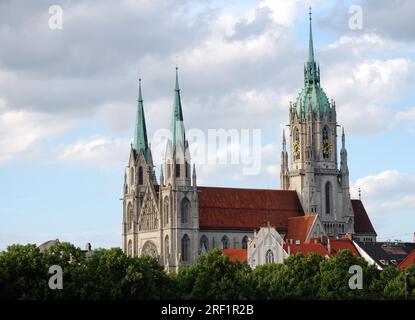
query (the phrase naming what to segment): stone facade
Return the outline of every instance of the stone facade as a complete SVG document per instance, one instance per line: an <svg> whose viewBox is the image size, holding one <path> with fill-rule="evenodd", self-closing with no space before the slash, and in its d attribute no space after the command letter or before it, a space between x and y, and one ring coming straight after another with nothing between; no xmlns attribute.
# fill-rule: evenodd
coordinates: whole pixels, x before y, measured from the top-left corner
<svg viewBox="0 0 415 320"><path fill-rule="evenodd" d="M289 254L283 249L284 241L276 229L268 225L269 226L260 228L259 233L255 232L253 238L249 242L247 250L247 256L248 264L252 267L250 268L255 268L256 266L271 263L283 263L284 259L288 258Z"/></svg>
<svg viewBox="0 0 415 320"><path fill-rule="evenodd" d="M314 60L310 20L310 36L309 57L304 70L304 87L295 103L291 104L289 111L289 132L290 158L284 133L281 157L281 190L237 189L233 188L199 187L197 183L195 165L191 163L189 144L186 138L177 69L170 129L171 135L167 142L164 166L161 167L159 181L157 181L147 135L140 81L134 141L131 147L128 165L124 176L123 199L123 217L122 232L124 253L133 256L147 254L155 257L170 271L174 271L181 265L190 265L195 263L200 255L213 248L248 248L248 237L258 240L255 230L270 222L279 236L269 233L275 248L288 235L288 219L311 214L318 216L308 237L325 235L330 236L354 235L358 239L362 237L375 242L376 234L360 200L350 200L348 167L344 131L341 138L340 163L338 168L337 121L335 102L329 102L320 85L320 69ZM251 255L266 256L258 246ZM284 259L282 252L272 252L274 259Z"/></svg>
<svg viewBox="0 0 415 320"><path fill-rule="evenodd" d="M327 234L331 236L339 236L347 234L354 234L354 215L351 202L349 188L349 172L347 162L347 152L345 146L345 135L343 130L340 157L340 168L338 168L337 121L336 106L334 101L329 102L327 97L320 85L320 68L314 60L314 53L310 18L309 57L304 69L304 86L295 103L290 103L289 114L290 147L290 158L286 148L285 132L283 136L283 145L281 159L281 185L283 189L296 190L300 198L305 213L319 215Z"/></svg>

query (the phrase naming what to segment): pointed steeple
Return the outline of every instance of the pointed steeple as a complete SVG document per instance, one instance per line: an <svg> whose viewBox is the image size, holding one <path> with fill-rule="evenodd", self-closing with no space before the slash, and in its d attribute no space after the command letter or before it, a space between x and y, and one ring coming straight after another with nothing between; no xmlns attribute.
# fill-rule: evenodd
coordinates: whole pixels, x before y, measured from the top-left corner
<svg viewBox="0 0 415 320"><path fill-rule="evenodd" d="M319 85L320 81L319 69L315 61L314 54L313 38L312 33L312 29L311 6L309 9L309 31L308 56L308 60L305 67L304 76L305 86L318 85Z"/></svg>
<svg viewBox="0 0 415 320"><path fill-rule="evenodd" d="M193 187L197 188L196 187L196 171L195 164L193 164L193 168L192 181Z"/></svg>
<svg viewBox="0 0 415 320"><path fill-rule="evenodd" d="M283 152L286 152L286 141L285 134L285 130L283 130L282 142L283 146Z"/></svg>
<svg viewBox="0 0 415 320"><path fill-rule="evenodd" d="M340 162L340 170L342 173L344 177L342 180L342 184L344 184L344 186L348 188L348 175L349 173L347 159L347 152L345 144L345 138L344 127L342 127L342 147L340 153L341 157Z"/></svg>
<svg viewBox="0 0 415 320"><path fill-rule="evenodd" d="M177 144L181 144L184 152L186 148L186 142L184 125L183 120L183 114L181 100L179 83L178 76L178 67L176 64L175 92L174 95L173 112L171 122L171 140L173 153L175 151Z"/></svg>
<svg viewBox="0 0 415 320"><path fill-rule="evenodd" d="M163 171L163 167L161 164L160 171L160 186L164 186L164 176Z"/></svg>
<svg viewBox="0 0 415 320"><path fill-rule="evenodd" d="M138 154L141 149L147 158L148 150L149 150L148 143L144 111L142 94L141 83L141 77L139 80L139 89L137 109L136 114L136 118L134 138L133 147Z"/></svg>
<svg viewBox="0 0 415 320"><path fill-rule="evenodd" d="M342 150L345 150L345 138L344 127L342 127Z"/></svg>
<svg viewBox="0 0 415 320"><path fill-rule="evenodd" d="M314 50L313 45L312 28L312 17L311 6L309 9L309 41L308 58L308 62L314 62Z"/></svg>
<svg viewBox="0 0 415 320"><path fill-rule="evenodd" d="M286 150L286 144L285 131L283 128L282 143L281 160L280 181L280 185L282 189L287 190L289 187L289 180L288 173L289 175L288 160L288 154Z"/></svg>

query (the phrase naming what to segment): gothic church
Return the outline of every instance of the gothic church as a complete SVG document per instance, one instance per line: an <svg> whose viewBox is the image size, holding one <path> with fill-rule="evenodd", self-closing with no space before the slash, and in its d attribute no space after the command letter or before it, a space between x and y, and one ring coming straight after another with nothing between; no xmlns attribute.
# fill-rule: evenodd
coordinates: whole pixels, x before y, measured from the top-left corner
<svg viewBox="0 0 415 320"><path fill-rule="evenodd" d="M123 222L122 227L123 249L126 254L135 256L145 254L157 257L167 270L174 271L181 265L191 265L197 261L198 256L213 248L247 248L249 239L253 237L254 231L264 225L264 218L286 240L295 227L299 227L301 219L314 215L320 220L314 236L342 237L347 236L361 242L376 242L376 233L360 200L350 200L349 177L344 129L341 134L340 163L338 167L337 122L335 101L329 101L320 84L320 69L314 58L311 18L310 16L308 59L304 68L304 86L296 101L289 106L290 157L287 150L285 134L282 139L281 166L281 190L246 189L197 186L195 163L192 167L188 141L186 137L177 68L176 73L173 108L170 126L171 134L166 146L165 163L157 180L147 136L140 79L134 138L124 179L123 198Z"/></svg>

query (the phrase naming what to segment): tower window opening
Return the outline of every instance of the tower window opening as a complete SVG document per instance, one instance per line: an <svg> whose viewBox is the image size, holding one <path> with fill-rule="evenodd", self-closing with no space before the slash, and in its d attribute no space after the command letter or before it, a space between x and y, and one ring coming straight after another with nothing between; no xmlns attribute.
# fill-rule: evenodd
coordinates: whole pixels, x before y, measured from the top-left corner
<svg viewBox="0 0 415 320"><path fill-rule="evenodd" d="M294 138L293 147L293 156L295 160L299 160L300 158L300 136L299 129L297 128L295 128L294 133Z"/></svg>
<svg viewBox="0 0 415 320"><path fill-rule="evenodd" d="M323 158L325 159L329 159L330 155L330 150L329 133L327 126L325 127L324 127L322 135L322 150Z"/></svg>
<svg viewBox="0 0 415 320"><path fill-rule="evenodd" d="M143 185L143 169L141 165L138 170L138 183L139 185Z"/></svg>
<svg viewBox="0 0 415 320"><path fill-rule="evenodd" d="M185 197L182 201L181 206L181 222L183 223L187 223L189 222L190 212L190 203L188 199L186 198Z"/></svg>
<svg viewBox="0 0 415 320"><path fill-rule="evenodd" d="M327 182L325 186L325 200L326 214L330 214L331 212L331 187L330 182Z"/></svg>
<svg viewBox="0 0 415 320"><path fill-rule="evenodd" d="M182 255L181 254L182 261L187 262L189 261L190 255L190 240L187 234L185 234L182 239L181 243Z"/></svg>
<svg viewBox="0 0 415 320"><path fill-rule="evenodd" d="M185 165L185 174L186 178L189 178L190 176L190 165L186 160Z"/></svg>

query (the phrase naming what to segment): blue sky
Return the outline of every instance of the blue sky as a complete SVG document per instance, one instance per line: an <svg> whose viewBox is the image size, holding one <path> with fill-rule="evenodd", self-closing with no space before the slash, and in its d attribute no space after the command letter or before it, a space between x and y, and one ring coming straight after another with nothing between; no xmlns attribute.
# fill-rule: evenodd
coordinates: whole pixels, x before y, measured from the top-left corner
<svg viewBox="0 0 415 320"><path fill-rule="evenodd" d="M150 142L156 131L168 127L173 99L175 59L179 56L180 78L186 129L262 129L261 172L253 176L242 175L242 165L196 165L199 183L205 185L269 188L279 188L279 171L282 129L288 121L289 100L294 102L303 84L303 64L307 56L308 6L312 5L315 56L321 67L322 86L329 97L336 100L339 124L345 127L352 195L357 198L357 188L362 188L362 199L381 239L411 240L415 227L415 166L412 160L415 155L415 61L414 8L409 1L392 2L386 1L179 1L167 0L143 1L125 0L118 3L111 1L37 1L26 5L6 1L0 5L0 251L12 243L37 243L56 238L83 246L90 241L94 247L120 246L122 212L121 196L124 170L128 159L129 144L132 139L139 75L143 78L144 105ZM51 4L60 4L63 10L63 30L48 29L48 9ZM348 25L351 4L361 4L363 15L362 29L352 31ZM162 163L162 154L153 154L157 167Z"/></svg>

